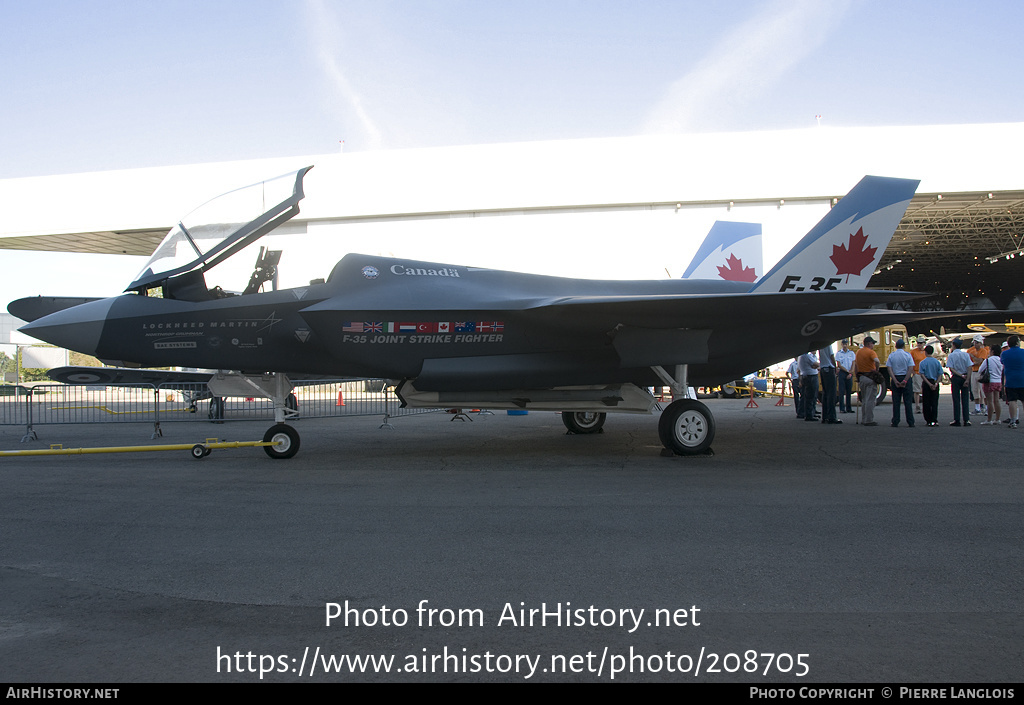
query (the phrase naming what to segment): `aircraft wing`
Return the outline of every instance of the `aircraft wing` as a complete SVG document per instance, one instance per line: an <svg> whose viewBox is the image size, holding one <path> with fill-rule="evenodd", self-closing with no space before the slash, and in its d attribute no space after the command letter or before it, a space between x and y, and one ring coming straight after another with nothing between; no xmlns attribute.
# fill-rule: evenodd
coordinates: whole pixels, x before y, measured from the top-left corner
<svg viewBox="0 0 1024 705"><path fill-rule="evenodd" d="M158 385L180 384L190 385L206 384L211 377L211 373L192 372L152 369L107 367L67 366L52 369L47 373L51 380L68 384L113 385L145 384Z"/></svg>
<svg viewBox="0 0 1024 705"><path fill-rule="evenodd" d="M48 374L51 380L67 384L114 385L145 384L171 386L177 384L190 388L208 383L215 373L209 371L199 372L138 368L72 366L51 369ZM328 379L332 381L355 381L364 378L340 378L332 376L289 373L288 376L294 386L317 384Z"/></svg>
<svg viewBox="0 0 1024 705"><path fill-rule="evenodd" d="M572 297L543 304L529 311L539 319L566 330L604 329L622 367L665 366L683 364L696 365L694 377L717 380L731 378L797 354L828 345L838 339L873 326L944 315L868 308L874 306L922 297L912 292L854 291L758 294L754 293L650 296Z"/></svg>

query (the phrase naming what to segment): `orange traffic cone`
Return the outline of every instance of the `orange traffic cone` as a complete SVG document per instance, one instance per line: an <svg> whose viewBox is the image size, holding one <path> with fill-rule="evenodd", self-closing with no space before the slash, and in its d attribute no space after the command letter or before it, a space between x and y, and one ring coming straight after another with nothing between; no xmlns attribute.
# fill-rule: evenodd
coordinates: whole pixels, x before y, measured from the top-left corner
<svg viewBox="0 0 1024 705"><path fill-rule="evenodd" d="M343 398L343 393L341 387L339 387L338 394L338 396L336 406L344 406L346 405Z"/></svg>

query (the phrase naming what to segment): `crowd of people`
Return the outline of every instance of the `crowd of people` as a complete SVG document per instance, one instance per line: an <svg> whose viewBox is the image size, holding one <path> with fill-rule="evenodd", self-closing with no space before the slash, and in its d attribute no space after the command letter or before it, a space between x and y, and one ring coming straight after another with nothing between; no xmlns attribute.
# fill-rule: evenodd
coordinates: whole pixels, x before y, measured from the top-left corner
<svg viewBox="0 0 1024 705"><path fill-rule="evenodd" d="M883 363L888 377L882 375L882 363L875 351L876 342L869 334L857 352L851 350L847 339L842 340L840 350L834 353L831 346L796 357L787 372L792 382L797 418L831 424L842 424L837 414L852 414L853 379L857 380L860 392L862 425L877 426L874 415L880 385L888 385L893 394L892 426L914 426L919 415L927 426L939 426L939 398L944 366L935 356L935 349L922 334L916 337L914 350L907 352L904 339L897 340L893 351ZM970 348L964 350L961 338L955 338L945 364L950 378L954 427L971 426L970 402L974 400L974 416L986 416L981 425L1005 425L1012 429L1019 428L1020 415L1024 402L1024 351L1016 334L1000 345L985 346L983 336L977 335ZM1002 403L1005 399L1008 417L1002 420ZM818 414L819 395L822 412Z"/></svg>

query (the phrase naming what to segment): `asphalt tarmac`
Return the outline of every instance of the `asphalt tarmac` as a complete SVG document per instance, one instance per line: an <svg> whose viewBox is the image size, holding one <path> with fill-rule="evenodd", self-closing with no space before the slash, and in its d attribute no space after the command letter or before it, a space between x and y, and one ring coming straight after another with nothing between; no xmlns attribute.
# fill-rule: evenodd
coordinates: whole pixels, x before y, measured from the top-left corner
<svg viewBox="0 0 1024 705"><path fill-rule="evenodd" d="M297 421L303 447L293 460L271 460L258 448L219 450L198 461L186 451L57 457L0 457L0 680L9 682L648 681L779 683L1019 683L1024 642L1024 511L1023 431L994 427L950 428L947 395L940 428L862 427L846 414L838 427L804 422L768 399L748 410L745 400L710 400L718 424L713 457L664 457L654 416L610 415L603 435L568 436L557 414L475 416L468 423L437 413L395 419L393 430L379 429L380 417ZM0 427L0 449L151 444L147 425L38 426L40 441L21 444L22 427ZM164 443L193 443L205 439L260 440L267 423L166 423ZM892 407L882 406L875 418L884 422Z"/></svg>

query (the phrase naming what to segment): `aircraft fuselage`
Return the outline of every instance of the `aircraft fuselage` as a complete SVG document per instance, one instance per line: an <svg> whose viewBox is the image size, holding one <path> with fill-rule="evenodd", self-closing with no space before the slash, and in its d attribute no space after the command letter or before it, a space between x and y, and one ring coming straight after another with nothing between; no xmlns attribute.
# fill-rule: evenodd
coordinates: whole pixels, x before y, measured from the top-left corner
<svg viewBox="0 0 1024 705"><path fill-rule="evenodd" d="M187 301L130 294L91 302L41 318L23 329L36 337L119 364L149 367L175 366L300 374L416 379L420 390L510 389L633 382L641 387L659 383L650 365L690 364L694 381L715 384L812 347L832 333L818 318L824 300L811 294L744 296L739 305L766 310L763 323L743 323L754 344L737 349L727 316L750 285L744 283L676 280L628 281L570 279L351 254L338 263L327 282L271 292ZM766 314L785 301L788 324ZM799 335L799 326L818 319L815 335ZM837 311L852 305L833 292L830 307ZM624 343L631 335L640 341L630 347ZM654 339L644 337L645 331L656 331ZM651 297L664 299L652 307ZM779 331L786 324L795 331Z"/></svg>

